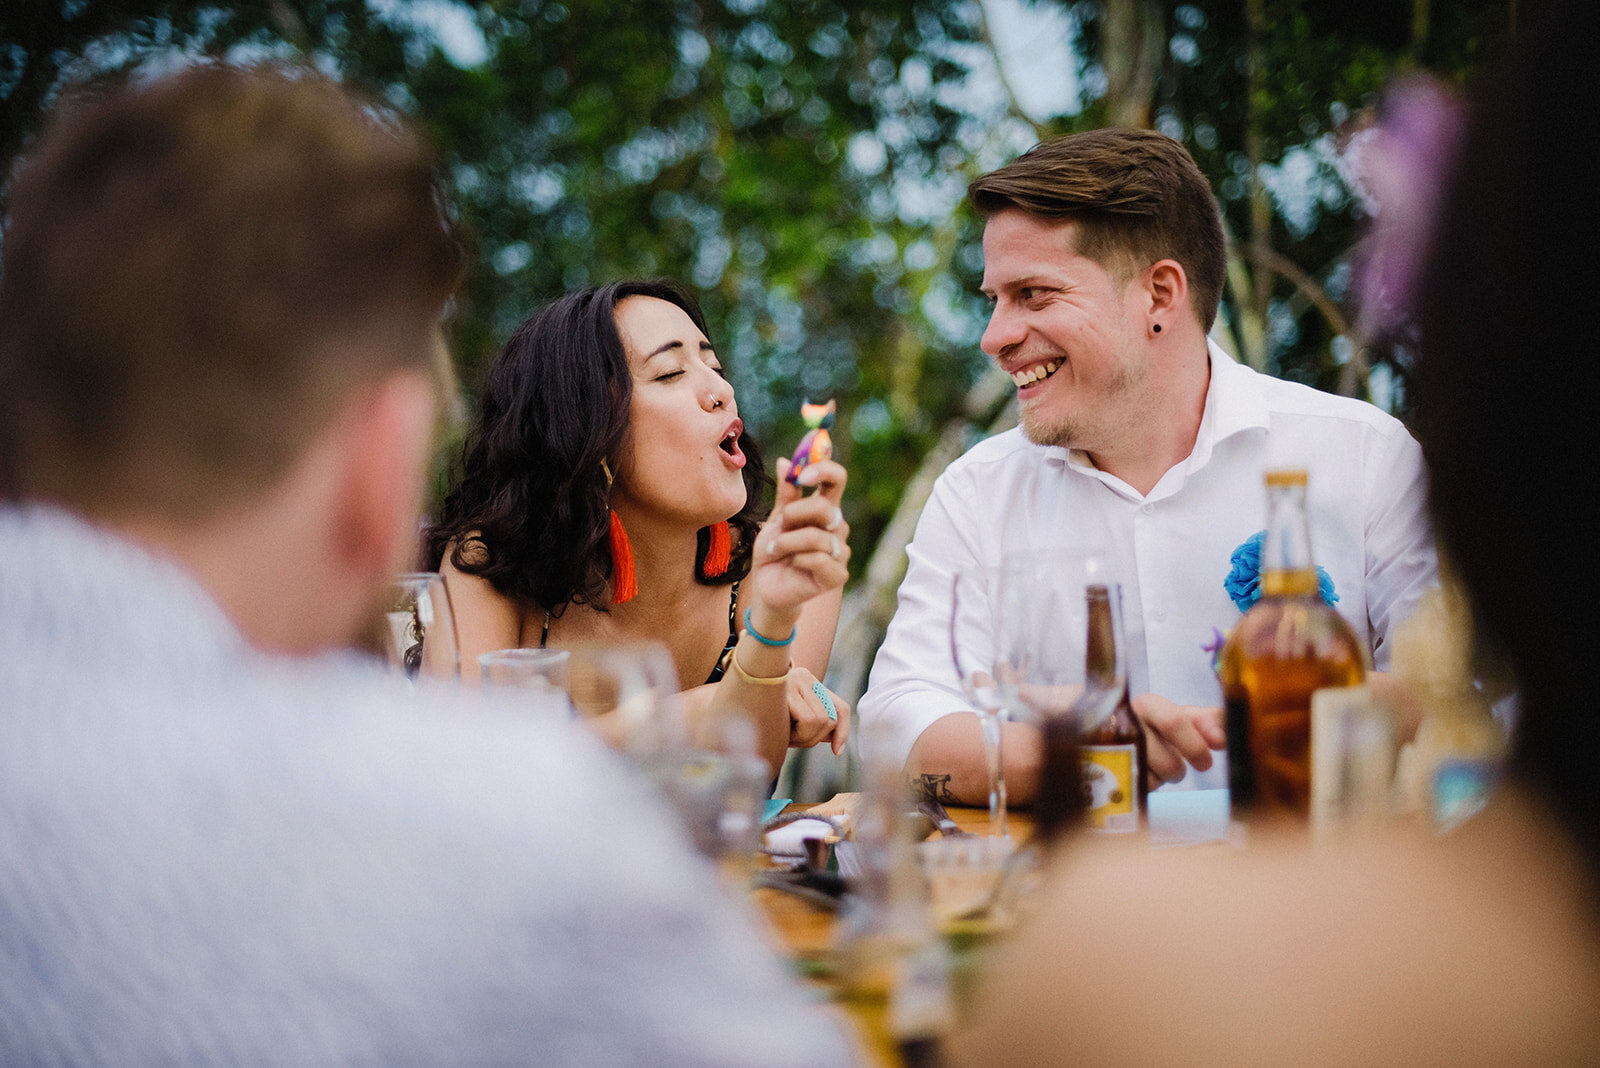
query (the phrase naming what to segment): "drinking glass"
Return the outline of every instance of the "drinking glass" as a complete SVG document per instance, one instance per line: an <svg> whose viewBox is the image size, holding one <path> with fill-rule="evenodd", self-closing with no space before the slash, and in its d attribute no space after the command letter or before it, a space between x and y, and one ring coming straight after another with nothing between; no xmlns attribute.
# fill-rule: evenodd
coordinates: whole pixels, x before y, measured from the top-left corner
<svg viewBox="0 0 1600 1068"><path fill-rule="evenodd" d="M995 581L997 610L995 674L1003 703L1013 719L1035 726L1041 737L1039 791L1035 801L1035 831L1047 838L1073 822L1081 810L1082 772L1078 747L1080 728L1077 704L1085 689L1088 615L1085 591L1090 584L1117 587L1105 554L1061 547L1034 551L1002 560ZM1118 671L1126 678L1126 658L1118 657ZM1120 680L1112 689L1120 694Z"/></svg>
<svg viewBox="0 0 1600 1068"><path fill-rule="evenodd" d="M613 745L626 753L669 801L700 850L711 857L753 852L759 841L760 813L770 788L768 764L756 754L755 727L742 717L706 718L690 727L679 696L677 675L668 649L658 642L573 646L569 663L569 692L579 715Z"/></svg>
<svg viewBox="0 0 1600 1068"><path fill-rule="evenodd" d="M996 836L1009 837L1003 755L1001 745L1006 713L994 673L995 654L998 649L995 585L1001 570L987 567L975 567L957 572L952 581L950 640L952 661L960 682L980 721L988 773L990 826Z"/></svg>
<svg viewBox="0 0 1600 1068"><path fill-rule="evenodd" d="M568 692L578 716L601 735L608 743L643 762L656 753L688 746L688 729L679 697L679 682L670 651L662 643L645 641L617 643L594 642L575 645L568 651Z"/></svg>
<svg viewBox="0 0 1600 1068"><path fill-rule="evenodd" d="M391 584L385 606L384 643L386 658L390 665L410 680L427 679L445 681L458 679L460 669L456 630L444 578L433 572L409 572L397 576Z"/></svg>
<svg viewBox="0 0 1600 1068"><path fill-rule="evenodd" d="M1005 557L995 572L996 632L995 674L1002 701L1013 717L1041 726L1047 718L1065 713L1082 694L1085 681L1088 618L1086 592L1091 583L1117 589L1115 573L1106 554L1092 549L1044 548ZM1126 656L1117 656L1117 692L1126 677Z"/></svg>
<svg viewBox="0 0 1600 1068"><path fill-rule="evenodd" d="M497 650L481 654L478 659L484 689L520 691L540 693L558 693L565 697L568 692L568 666L571 654L565 649L545 649L516 648Z"/></svg>

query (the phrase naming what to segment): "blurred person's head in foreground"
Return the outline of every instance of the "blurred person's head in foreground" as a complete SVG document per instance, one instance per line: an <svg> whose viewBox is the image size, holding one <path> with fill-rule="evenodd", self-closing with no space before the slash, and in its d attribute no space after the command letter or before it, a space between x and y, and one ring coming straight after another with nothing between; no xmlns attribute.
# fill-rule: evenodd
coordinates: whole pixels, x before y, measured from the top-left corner
<svg viewBox="0 0 1600 1068"><path fill-rule="evenodd" d="M1600 123L1600 88L1573 43L1600 29L1593 5L1557 4L1539 33L1527 34L1514 68L1479 95L1458 167L1434 231L1433 252L1421 291L1422 356L1414 382L1424 447L1432 472L1432 504L1442 545L1457 564L1474 608L1475 628L1515 669L1522 705L1510 762L1510 777L1552 810L1600 880L1600 793L1594 761L1600 746L1600 723L1591 712L1597 683L1589 668L1600 645L1600 591L1593 558L1593 536L1571 495L1593 480L1600 454L1594 422L1600 370L1580 295L1592 277L1600 227L1586 157L1572 145L1570 131Z"/></svg>
<svg viewBox="0 0 1600 1068"><path fill-rule="evenodd" d="M12 495L57 505L173 554L209 587L248 637L266 647L298 652L341 641L363 622L376 587L410 552L434 405L430 368L441 342L440 315L460 272L461 253L442 211L431 151L396 121L314 71L208 65L76 96L52 116L13 176L0 272L0 368Z"/></svg>

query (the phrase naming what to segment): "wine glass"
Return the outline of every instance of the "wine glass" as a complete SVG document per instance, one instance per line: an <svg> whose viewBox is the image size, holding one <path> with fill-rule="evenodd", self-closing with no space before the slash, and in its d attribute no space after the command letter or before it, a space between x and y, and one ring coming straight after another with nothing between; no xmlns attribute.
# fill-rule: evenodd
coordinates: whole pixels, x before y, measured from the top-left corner
<svg viewBox="0 0 1600 1068"><path fill-rule="evenodd" d="M978 716L982 733L988 774L990 826L996 836L1009 837L1002 742L1006 709L993 671L998 647L994 592L999 569L978 566L957 572L952 581L950 640L952 662L963 689Z"/></svg>
<svg viewBox="0 0 1600 1068"><path fill-rule="evenodd" d="M669 649L659 642L641 641L616 643L602 642L579 643L570 648L567 666L567 690L579 717L611 745L642 761L659 752L688 746L688 728L679 697L679 682Z"/></svg>
<svg viewBox="0 0 1600 1068"><path fill-rule="evenodd" d="M1015 717L1019 715L1036 725L1071 706L1084 690L1088 616L1086 593L1091 584L1117 590L1117 581L1108 555L1098 550L1071 548L1035 548L1025 553L1008 554L994 570L995 672L1002 699ZM1117 656L1118 684L1126 680L1126 656Z"/></svg>
<svg viewBox="0 0 1600 1068"><path fill-rule="evenodd" d="M558 693L565 697L568 691L568 677L569 651L560 649L511 648L491 651L478 655L482 686L486 689L521 691L540 693Z"/></svg>
<svg viewBox="0 0 1600 1068"><path fill-rule="evenodd" d="M1083 709L1079 702L1085 693L1088 616L1086 593L1089 585L1103 585L1114 591L1116 584L1108 556L1100 551L1069 548L1049 548L1006 557L998 568L995 586L997 610L995 671L1002 699L1014 719L1031 724L1040 731L1042 750L1038 796L1035 803L1035 824L1043 838L1076 819L1082 800L1078 745ZM1117 669L1120 675L1111 692L1119 696L1126 676L1126 657L1118 656Z"/></svg>
<svg viewBox="0 0 1600 1068"><path fill-rule="evenodd" d="M388 664L410 680L426 679L440 681L456 680L459 676L459 654L454 619L443 577L433 572L410 572L398 575L391 584L385 604L384 648Z"/></svg>

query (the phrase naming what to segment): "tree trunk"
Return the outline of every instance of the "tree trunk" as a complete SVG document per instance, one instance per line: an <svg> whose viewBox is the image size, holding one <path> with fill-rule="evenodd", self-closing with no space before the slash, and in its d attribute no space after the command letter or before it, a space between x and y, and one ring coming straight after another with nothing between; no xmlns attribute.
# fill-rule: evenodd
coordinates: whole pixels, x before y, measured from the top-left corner
<svg viewBox="0 0 1600 1068"><path fill-rule="evenodd" d="M1106 0L1101 23L1101 57L1107 83L1107 121L1114 126L1149 128L1153 123L1155 89L1166 39L1165 19L1162 5L1151 0Z"/></svg>

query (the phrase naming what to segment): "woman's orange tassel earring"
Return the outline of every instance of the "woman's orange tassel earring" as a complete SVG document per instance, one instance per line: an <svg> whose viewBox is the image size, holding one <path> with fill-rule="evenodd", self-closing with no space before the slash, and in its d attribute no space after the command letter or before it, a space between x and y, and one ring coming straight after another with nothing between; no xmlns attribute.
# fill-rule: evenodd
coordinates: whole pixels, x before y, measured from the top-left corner
<svg viewBox="0 0 1600 1068"><path fill-rule="evenodd" d="M613 603L620 604L631 600L637 593L634 555L627 535L619 516L614 509L610 511L609 542L613 565ZM603 459L602 469L606 477L609 490L613 480L607 464Z"/></svg>
<svg viewBox="0 0 1600 1068"><path fill-rule="evenodd" d="M729 523L725 520L711 525L708 529L709 533L708 546L702 565L702 575L706 578L716 578L726 573L731 562L731 541Z"/></svg>

